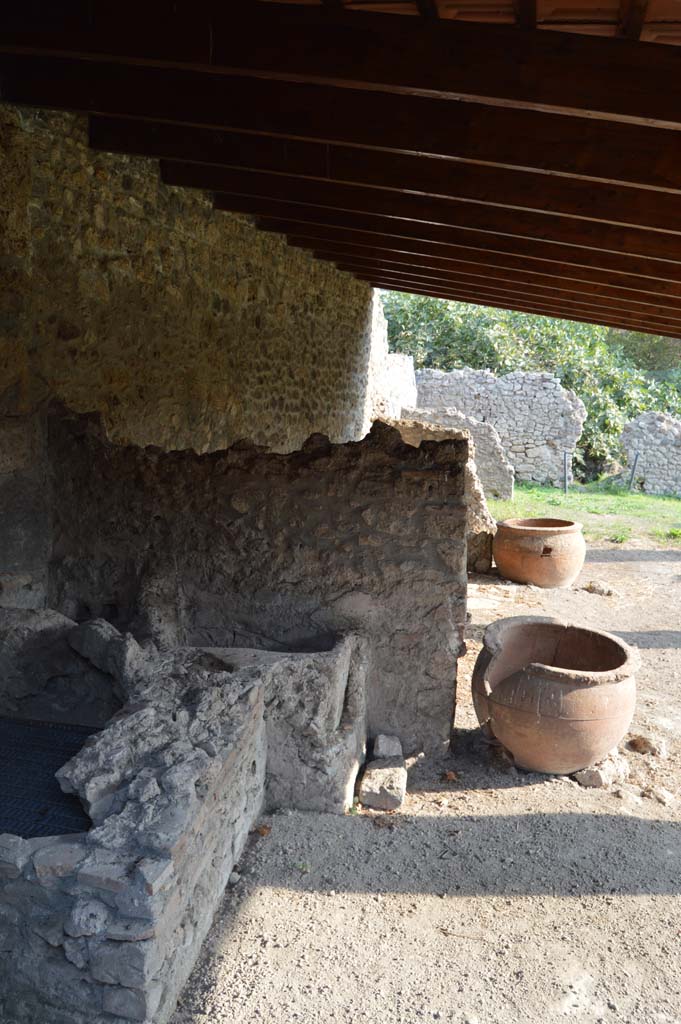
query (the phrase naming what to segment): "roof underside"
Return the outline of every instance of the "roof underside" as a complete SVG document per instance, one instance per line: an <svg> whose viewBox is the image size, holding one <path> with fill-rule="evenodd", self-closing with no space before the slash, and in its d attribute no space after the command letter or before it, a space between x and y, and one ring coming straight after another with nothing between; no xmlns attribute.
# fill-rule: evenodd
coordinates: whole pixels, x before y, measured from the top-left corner
<svg viewBox="0 0 681 1024"><path fill-rule="evenodd" d="M6 101L88 113L93 148L160 158L162 178L169 184L211 190L217 208L251 215L262 230L273 231L376 286L681 337L681 15L678 0L466 0L275 2L264 0L227 4L201 0L138 4L80 0L59 4L29 1L0 13L0 94Z"/></svg>

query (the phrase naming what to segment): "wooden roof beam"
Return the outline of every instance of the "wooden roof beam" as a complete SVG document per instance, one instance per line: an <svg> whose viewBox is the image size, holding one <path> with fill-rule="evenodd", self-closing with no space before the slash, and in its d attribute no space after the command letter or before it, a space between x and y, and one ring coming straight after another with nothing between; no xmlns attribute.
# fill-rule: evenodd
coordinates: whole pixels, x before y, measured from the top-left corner
<svg viewBox="0 0 681 1024"><path fill-rule="evenodd" d="M681 188L681 131L602 122L532 111L506 110L430 98L402 96L198 73L40 57L9 57L0 55L0 95L9 102L109 115L107 123L93 122L93 141L98 147L157 155L192 158L191 153L200 154L207 163L221 155L219 132L225 130L438 157L555 174L596 180L680 192ZM146 127L135 124L135 118L149 123ZM117 125L111 119L128 119Z"/></svg>
<svg viewBox="0 0 681 1024"><path fill-rule="evenodd" d="M386 258L405 257L417 260L424 258L433 264L452 265L464 264L486 272L487 268L518 271L550 278L603 285L617 291L670 299L681 298L681 283L611 270L606 270L552 259L538 258L530 252L512 251L512 239L504 251L503 239L498 240L499 250L478 248L468 239L469 245L454 241L451 245L418 239L331 226L262 219L257 222L260 229L286 235L288 244L312 250L319 249L348 252L358 255L365 253L381 254Z"/></svg>
<svg viewBox="0 0 681 1024"><path fill-rule="evenodd" d="M537 20L537 0L514 0L513 4L515 13L516 23L519 28L528 30L532 30L536 28Z"/></svg>
<svg viewBox="0 0 681 1024"><path fill-rule="evenodd" d="M622 305L626 308L640 307L643 312L646 308L665 314L676 313L681 315L681 296L673 298L596 283L591 280L570 279L560 275L537 274L525 268L521 271L461 261L425 257L414 254L404 254L312 240L299 241L288 237L289 244L307 249L318 258L355 266L366 266L388 270L411 272L436 277L466 279L472 282L495 280L508 286L548 288L567 295L580 296Z"/></svg>
<svg viewBox="0 0 681 1024"><path fill-rule="evenodd" d="M584 248L625 253L673 261L681 260L681 234L630 227L623 227L543 213L492 207L472 202L392 192L388 190L303 179L265 172L235 170L193 164L162 163L162 179L166 184L199 188L232 195L292 202L344 211L372 214L442 225L453 228L461 226L495 233L546 241L557 241Z"/></svg>
<svg viewBox="0 0 681 1024"><path fill-rule="evenodd" d="M254 218L260 227L273 230L273 225L289 234L299 225L348 229L373 234L377 239L387 235L434 245L472 245L490 252L509 251L519 255L569 261L579 266L643 276L658 281L681 282L681 262L635 256L626 253L588 249L560 242L505 235L479 227L461 227L389 217L373 213L357 212L290 201L251 196L215 194L214 202L215 209L248 215Z"/></svg>
<svg viewBox="0 0 681 1024"><path fill-rule="evenodd" d="M90 126L91 145L98 149L162 157L181 162L288 174L303 178L371 186L432 196L471 200L491 205L546 212L615 224L681 230L681 192L675 194L625 186L617 188L601 183L497 167L398 153L235 132L217 132L193 130L174 125L92 118Z"/></svg>
<svg viewBox="0 0 681 1024"><path fill-rule="evenodd" d="M507 297L510 302L516 298L545 303L553 307L567 306L594 315L631 317L642 322L655 322L681 335L681 310L663 310L655 306L628 301L611 300L606 297L586 295L530 283L509 282L491 277L484 279L463 274L449 275L430 272L426 269L395 266L379 263L359 263L355 261L335 259L334 263L340 269L366 279L379 276L383 279L398 279L426 285L439 285L470 291L486 290Z"/></svg>
<svg viewBox="0 0 681 1024"><path fill-rule="evenodd" d="M557 32L518 32L515 26L480 24L451 19L408 19L397 15L331 11L325 7L244 3L235 17L233 4L215 3L142 4L121 0L117 4L60 3L58 13L52 0L26 0L21 4L6 4L0 19L0 46L7 53L51 53L132 63L208 69L222 73L331 84L343 87L445 97L490 105L560 112L665 126L681 124L681 54L677 48Z"/></svg>
<svg viewBox="0 0 681 1024"><path fill-rule="evenodd" d="M384 281L379 278L368 282L374 287L386 290L460 302L492 308L509 310L515 312L525 312L556 319L593 324L597 324L623 330L634 330L639 332L676 338L655 326L643 325L629 319L596 318L577 315L568 309L557 310L518 301L510 304L501 299L484 295L477 295L469 293L462 293L434 288L424 288L404 282Z"/></svg>
<svg viewBox="0 0 681 1024"><path fill-rule="evenodd" d="M647 11L649 4L649 0L620 0L619 27L619 34L623 37L632 40L638 40L645 22Z"/></svg>

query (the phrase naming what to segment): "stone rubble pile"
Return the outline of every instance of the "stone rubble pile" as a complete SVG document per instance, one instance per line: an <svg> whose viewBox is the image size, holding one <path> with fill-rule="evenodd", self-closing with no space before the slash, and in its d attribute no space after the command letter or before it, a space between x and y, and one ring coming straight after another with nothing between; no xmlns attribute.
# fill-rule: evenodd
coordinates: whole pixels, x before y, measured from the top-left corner
<svg viewBox="0 0 681 1024"><path fill-rule="evenodd" d="M395 810L401 806L406 795L407 777L407 770L400 741L397 737L379 735L374 742L373 759L366 765L362 778L359 791L359 800L364 807L385 811Z"/></svg>
<svg viewBox="0 0 681 1024"><path fill-rule="evenodd" d="M646 412L626 424L622 433L622 444L630 467L634 467L634 461L638 452L638 459L636 463L635 480L646 493L653 494L681 496L681 421L661 412Z"/></svg>

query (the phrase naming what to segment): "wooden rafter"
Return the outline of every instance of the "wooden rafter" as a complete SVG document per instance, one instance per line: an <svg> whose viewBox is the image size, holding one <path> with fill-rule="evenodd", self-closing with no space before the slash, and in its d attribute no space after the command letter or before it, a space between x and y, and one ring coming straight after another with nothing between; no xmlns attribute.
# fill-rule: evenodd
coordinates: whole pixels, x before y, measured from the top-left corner
<svg viewBox="0 0 681 1024"><path fill-rule="evenodd" d="M681 120L681 52L678 48L558 32L518 32L515 26L484 25L453 19L418 21L397 15L333 11L321 6L244 3L235 18L233 4L174 4L162 21L142 5L123 0L114 5L83 3L81 20L56 15L52 0L28 0L20 5L6 5L0 17L0 47L6 54L61 54L130 65L152 65L330 84L358 89L446 97L495 106L545 110L660 126L678 126Z"/></svg>
<svg viewBox="0 0 681 1024"><path fill-rule="evenodd" d="M355 147L330 146L317 142L251 134L194 130L179 126L128 121L92 119L90 132L91 144L99 149L159 157L199 165L269 171L298 177L385 188L397 191L474 201L492 205L554 213L570 217L669 230L681 229L681 195L630 187L613 188L610 184L512 169Z"/></svg>
<svg viewBox="0 0 681 1024"><path fill-rule="evenodd" d="M607 304L616 303L624 309L638 307L642 311L658 311L662 316L681 315L681 296L669 297L623 288L609 282L605 284L588 280L541 273L526 266L521 269L487 265L448 258L440 258L411 253L398 253L380 249L346 245L330 241L293 238L288 239L289 243L311 250L316 257L342 263L402 271L411 270L427 276L469 280L482 282L497 281L513 286L552 289L566 297L570 295L590 297L595 301L602 300Z"/></svg>
<svg viewBox="0 0 681 1024"><path fill-rule="evenodd" d="M646 19L647 10L649 5L649 0L620 0L619 27L619 34L623 37L632 40L639 40L642 29Z"/></svg>
<svg viewBox="0 0 681 1024"><path fill-rule="evenodd" d="M619 226L531 211L489 206L473 202L399 193L384 189L297 178L286 175L195 165L170 163L161 165L163 180L170 185L200 188L229 195L271 200L373 215L377 214L399 220L437 224L450 228L463 227L536 240L556 241L589 249L626 253L663 260L678 260L681 256L681 234L626 226Z"/></svg>
<svg viewBox="0 0 681 1024"><path fill-rule="evenodd" d="M537 20L537 0L514 0L514 8L516 23L520 28L531 30L536 28Z"/></svg>

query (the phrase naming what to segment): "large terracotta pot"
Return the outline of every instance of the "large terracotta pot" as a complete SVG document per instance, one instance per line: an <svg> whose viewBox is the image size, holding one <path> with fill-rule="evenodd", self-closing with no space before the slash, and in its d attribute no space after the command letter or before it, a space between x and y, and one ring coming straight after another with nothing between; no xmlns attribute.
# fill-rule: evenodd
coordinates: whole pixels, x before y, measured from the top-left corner
<svg viewBox="0 0 681 1024"><path fill-rule="evenodd" d="M486 732L499 741L512 755L516 764L529 770L547 773L570 774L599 761L625 736L633 716L636 692L635 675L640 663L638 651L609 633L582 628L553 618L520 616L497 621L486 629L483 646L473 671L473 699L478 720Z"/></svg>
<svg viewBox="0 0 681 1024"><path fill-rule="evenodd" d="M493 545L494 558L501 575L510 580L521 583L530 583L543 588L568 587L573 583L583 566L586 548L582 532L582 524L566 520L547 519L510 519L498 523Z"/></svg>

